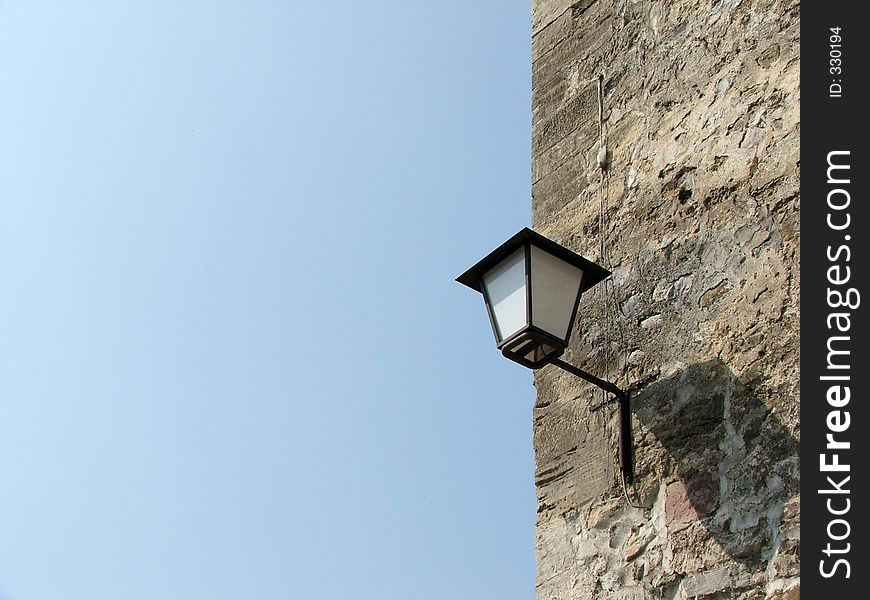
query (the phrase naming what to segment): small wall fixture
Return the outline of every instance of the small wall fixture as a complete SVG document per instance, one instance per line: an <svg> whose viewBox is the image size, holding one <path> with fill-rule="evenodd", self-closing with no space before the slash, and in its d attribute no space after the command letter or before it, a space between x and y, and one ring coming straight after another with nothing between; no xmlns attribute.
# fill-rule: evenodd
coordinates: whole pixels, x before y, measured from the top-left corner
<svg viewBox="0 0 870 600"><path fill-rule="evenodd" d="M619 460L622 473L627 483L633 480L631 429L629 395L614 384L596 377L559 359L568 344L581 297L584 292L610 275L609 271L538 233L528 228L524 228L461 275L455 280L483 294L497 346L506 358L533 369L553 364L613 394L619 402L620 444Z"/></svg>

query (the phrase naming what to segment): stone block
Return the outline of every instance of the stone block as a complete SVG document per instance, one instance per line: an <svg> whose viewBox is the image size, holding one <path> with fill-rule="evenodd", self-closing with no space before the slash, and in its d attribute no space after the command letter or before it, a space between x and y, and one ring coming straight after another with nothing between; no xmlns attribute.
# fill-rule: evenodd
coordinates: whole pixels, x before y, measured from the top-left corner
<svg viewBox="0 0 870 600"><path fill-rule="evenodd" d="M670 531L679 531L692 523L713 513L717 507L719 498L718 482L711 476L698 476L685 481L679 481L669 484L666 489L665 508L667 526Z"/></svg>

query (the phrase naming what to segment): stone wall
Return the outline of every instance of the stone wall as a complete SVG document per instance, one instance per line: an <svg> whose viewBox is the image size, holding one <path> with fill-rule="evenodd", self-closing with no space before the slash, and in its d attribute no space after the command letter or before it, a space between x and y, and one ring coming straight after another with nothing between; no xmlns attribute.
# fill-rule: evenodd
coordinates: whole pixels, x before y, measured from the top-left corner
<svg viewBox="0 0 870 600"><path fill-rule="evenodd" d="M768 0L748 1L532 0L533 128L532 152L533 224L535 229L611 269L614 276L585 295L566 360L631 390L636 452L634 485L622 489L617 462L616 409L601 392L551 365L536 372L537 402L533 412L538 512L536 543L539 599L799 598L799 82L799 2ZM604 170L596 160L603 141L607 149Z"/></svg>

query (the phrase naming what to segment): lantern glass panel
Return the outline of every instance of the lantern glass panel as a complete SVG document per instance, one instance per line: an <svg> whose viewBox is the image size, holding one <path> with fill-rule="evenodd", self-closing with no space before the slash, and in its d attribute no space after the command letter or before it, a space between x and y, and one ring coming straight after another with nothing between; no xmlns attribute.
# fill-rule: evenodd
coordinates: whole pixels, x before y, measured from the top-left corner
<svg viewBox="0 0 870 600"><path fill-rule="evenodd" d="M528 322L527 316L525 250L521 247L489 271L483 275L483 282L491 309L499 343L526 326Z"/></svg>
<svg viewBox="0 0 870 600"><path fill-rule="evenodd" d="M584 271L545 251L532 244L531 249L531 260L532 324L561 340L567 340L572 317L577 302Z"/></svg>

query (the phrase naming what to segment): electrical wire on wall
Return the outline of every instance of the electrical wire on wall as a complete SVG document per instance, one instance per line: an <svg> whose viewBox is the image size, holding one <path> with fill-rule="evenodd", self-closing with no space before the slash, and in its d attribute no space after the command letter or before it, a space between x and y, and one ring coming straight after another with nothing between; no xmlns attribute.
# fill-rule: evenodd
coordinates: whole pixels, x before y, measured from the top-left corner
<svg viewBox="0 0 870 600"><path fill-rule="evenodd" d="M600 73L597 79L598 119L598 139L599 147L596 158L599 169L599 220L598 224L599 236L599 258L602 265L609 267L610 263L607 256L605 229L605 205L607 197L607 192L605 188L607 181L607 151L604 127L604 109L603 86L604 74ZM605 280L603 289L604 299L604 317L605 329L604 333L605 343L604 363L606 372L610 372L611 362L611 354L610 325L608 296L606 291L607 281Z"/></svg>
<svg viewBox="0 0 870 600"><path fill-rule="evenodd" d="M606 237L606 205L609 194L609 161L604 116L604 74L600 73L597 80L598 92L598 137L599 147L596 158L599 169L599 251L600 263L609 269L611 264ZM620 346L625 354L623 365L628 363L628 351L621 322L618 316L619 307L613 282L611 278L603 280L604 308L604 322L605 326L604 337L605 347L604 362L605 372L612 372L615 360L610 332L616 330L620 339ZM642 509L652 508L633 503L629 496L624 472L620 477L625 499L630 507ZM607 392L603 391L602 404L608 402Z"/></svg>

